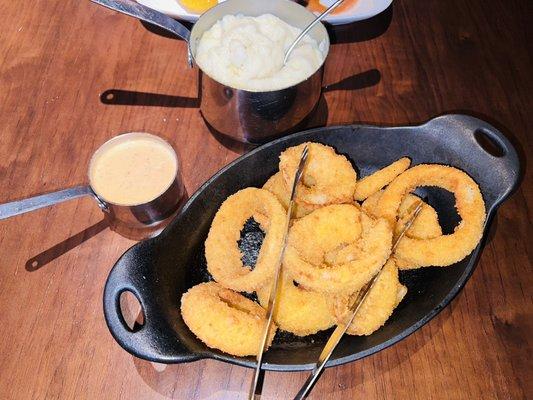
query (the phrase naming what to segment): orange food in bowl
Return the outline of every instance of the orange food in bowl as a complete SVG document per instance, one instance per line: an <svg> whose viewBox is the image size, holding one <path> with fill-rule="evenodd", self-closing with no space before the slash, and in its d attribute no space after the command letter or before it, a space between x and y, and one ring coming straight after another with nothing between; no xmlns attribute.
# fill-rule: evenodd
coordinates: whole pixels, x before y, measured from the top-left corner
<svg viewBox="0 0 533 400"><path fill-rule="evenodd" d="M218 4L218 0L178 0L178 3L187 11L193 13L202 13L208 10L214 6Z"/></svg>
<svg viewBox="0 0 533 400"><path fill-rule="evenodd" d="M321 4L320 0L309 0L307 3L307 8L314 12L318 12L321 13L327 9L327 7L322 4ZM332 15L339 14L353 7L358 0L345 0L342 4L337 7L332 13Z"/></svg>

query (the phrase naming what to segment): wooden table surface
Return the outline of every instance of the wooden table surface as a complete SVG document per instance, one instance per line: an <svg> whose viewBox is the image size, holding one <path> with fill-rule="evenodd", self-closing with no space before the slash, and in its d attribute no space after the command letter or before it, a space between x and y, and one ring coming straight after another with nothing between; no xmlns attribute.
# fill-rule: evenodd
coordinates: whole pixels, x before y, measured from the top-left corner
<svg viewBox="0 0 533 400"><path fill-rule="evenodd" d="M99 145L115 134L136 129L162 135L175 146L183 162L183 176L189 193L246 149L217 141L209 132L196 109L197 72L186 67L186 43L152 33L136 21L84 1L33 0L4 2L0 30L0 196L2 202L85 182L88 159ZM245 399L252 370L213 361L164 366L140 360L123 351L109 334L102 314L102 289L111 266L133 242L111 232L102 221L102 215L91 199L81 199L0 222L0 399ZM335 42L328 59L325 77L327 89L311 124L339 124L361 122L388 125L415 124L447 112L458 111L484 117L506 133L519 150L524 166L531 151L533 72L532 55L531 2L484 0L399 0L382 16L335 31ZM532 399L532 298L531 257L532 173L527 167L522 185L499 210L476 271L456 300L431 322L399 344L363 360L326 371L310 397L314 399ZM264 399L290 398L304 381L306 373L266 373ZM138 96L132 100L147 105L105 105L98 96L111 88L166 94L169 98Z"/></svg>

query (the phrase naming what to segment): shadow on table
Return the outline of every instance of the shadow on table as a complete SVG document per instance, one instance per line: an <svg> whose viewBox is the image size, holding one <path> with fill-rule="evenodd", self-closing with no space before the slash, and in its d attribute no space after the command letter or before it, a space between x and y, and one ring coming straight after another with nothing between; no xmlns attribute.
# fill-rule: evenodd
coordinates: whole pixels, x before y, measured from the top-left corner
<svg viewBox="0 0 533 400"><path fill-rule="evenodd" d="M100 100L103 104L110 105L145 106L179 108L200 108L200 98L187 97L129 90L115 89L109 89L100 94ZM327 92L339 90L357 90L373 86L379 83L381 79L381 73L376 69L372 69L367 71L350 76L323 88L323 92Z"/></svg>
<svg viewBox="0 0 533 400"><path fill-rule="evenodd" d="M156 26L144 21L139 21L139 22L144 28L150 32L160 36L175 40L182 41L183 39L157 26ZM189 31L191 31L194 24L190 22L182 20L178 21L183 24Z"/></svg>
<svg viewBox="0 0 533 400"><path fill-rule="evenodd" d="M204 360L196 361L188 365L170 364L163 364L151 362L132 357L134 366L142 380L153 390L166 398L171 399L205 400L210 399L246 399L253 374L253 369L234 367L222 364L216 365L214 361Z"/></svg>
<svg viewBox="0 0 533 400"><path fill-rule="evenodd" d="M167 365L150 362L134 358L133 363L142 380L153 390L168 399L207 400L230 399L247 399L253 373L252 369L237 367L222 363L207 360L197 361L188 365ZM260 399L273 399L273 396L265 396Z"/></svg>
<svg viewBox="0 0 533 400"><path fill-rule="evenodd" d="M414 333L400 342L379 352L388 352L387 356L383 356L384 361L379 363L380 367L378 374L370 375L363 370L364 366L357 365L364 360L353 361L355 362L348 364L343 368L349 368L349 371L342 371L339 375L337 373L341 367L331 368L327 368L316 383L317 387L310 392L310 396L314 398L326 398L329 396L337 398L348 398L358 386L379 380L381 376L398 368L402 370L412 357L421 350L437 336L443 336L443 326L453 313L457 305L457 298L461 298L462 292L460 292L455 300L430 322ZM303 373L301 379L295 379L296 392L303 384L308 377L308 373ZM322 379L328 379L328 386L324 389L321 388ZM377 357L377 354L368 357ZM329 393L330 388L333 390Z"/></svg>
<svg viewBox="0 0 533 400"><path fill-rule="evenodd" d="M296 126L289 131L284 133L285 135L307 129L324 126L326 125L328 118L328 106L323 93L335 91L353 91L362 89L376 85L381 81L381 73L376 69L372 69L367 71L350 76L323 88L321 96L313 112ZM200 104L199 98L194 98L162 94L115 89L108 89L100 95L101 102L108 105L146 106L165 107L199 108ZM202 116L207 127L215 139L225 147L231 150L241 154L254 148L257 145L246 144L236 141L213 128Z"/></svg>
<svg viewBox="0 0 533 400"><path fill-rule="evenodd" d="M343 25L334 25L326 24L330 37L331 42L333 45L337 44L361 42L371 40L380 36L387 31L391 23L393 16L393 3L389 7L379 14L371 18Z"/></svg>
<svg viewBox="0 0 533 400"><path fill-rule="evenodd" d="M379 70L375 69L370 69L370 70L350 76L339 81L333 84L328 85L323 88L323 92L340 91L349 91L358 90L374 86L378 84L381 80L381 74Z"/></svg>
<svg viewBox="0 0 533 400"><path fill-rule="evenodd" d="M110 105L146 106L179 108L199 108L200 103L198 98L185 97L154 93L114 89L108 89L100 95L100 100L103 104Z"/></svg>
<svg viewBox="0 0 533 400"><path fill-rule="evenodd" d="M247 392L253 376L253 370L229 365L210 360L200 360L187 365L171 364L167 365L146 361L132 356L133 363L141 379L152 389L169 399L177 399L186 398L193 400L212 398L226 398L223 394L232 398L247 398ZM455 300L428 324L412 335L390 348L382 351L390 353L383 358L388 361L380 363L382 367L376 375L370 376L359 371L358 361L342 366L326 369L324 374L328 376L328 388L321 389L321 380L319 380L315 395L319 398L318 393L324 396L328 395L342 397L349 391L365 383L362 379L375 381L388 372L397 368L405 368L401 366L422 349L438 335L444 335L443 327L454 311L462 295L461 291ZM309 371L291 373L287 372L266 372L263 393L268 398L274 398L274 394L282 391L296 394L308 376ZM290 379L279 380L275 377L281 374L291 374ZM208 392L205 388L213 389L213 385L219 385L219 389ZM343 369L341 375L333 377L340 369ZM204 385L204 390L199 389Z"/></svg>
<svg viewBox="0 0 533 400"><path fill-rule="evenodd" d="M30 272L36 271L52 261L66 253L104 230L109 226L107 221L104 219L99 222L74 235L46 250L28 260L25 265L25 269Z"/></svg>

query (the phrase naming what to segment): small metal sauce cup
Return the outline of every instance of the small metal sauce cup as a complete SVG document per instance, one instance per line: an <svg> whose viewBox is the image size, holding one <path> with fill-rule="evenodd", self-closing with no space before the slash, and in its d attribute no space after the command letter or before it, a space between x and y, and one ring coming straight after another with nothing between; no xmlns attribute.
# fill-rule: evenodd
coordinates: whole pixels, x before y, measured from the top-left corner
<svg viewBox="0 0 533 400"><path fill-rule="evenodd" d="M177 154L169 143L157 136L147 133L133 132L119 135L104 143L93 155L90 162L88 171L89 179L89 186L100 207L104 212L111 228L123 236L137 240L156 235L161 231L178 209L184 197L185 191L181 176L181 171ZM106 199L94 189L91 180L91 168L97 157L108 149L120 143L145 137L158 141L170 150L176 161L176 174L173 180L163 192L154 199L148 202L132 205L123 205L112 202Z"/></svg>
<svg viewBox="0 0 533 400"><path fill-rule="evenodd" d="M179 209L186 197L186 193L181 176L181 170L178 156L170 144L157 136L146 133L135 132L118 135L109 140L97 149L91 158L88 170L89 184L70 188L0 205L0 220L69 200L85 196L93 197L104 214L111 229L123 236L135 240L140 240L157 235L168 223ZM90 172L92 164L97 156L112 146L118 143L134 139L141 137L147 137L160 142L170 149L176 160L176 175L167 188L153 200L142 204L128 205L116 204L105 199L92 188Z"/></svg>
<svg viewBox="0 0 533 400"><path fill-rule="evenodd" d="M321 94L324 64L329 52L330 42L326 27L321 23L317 23L308 34L319 43L324 59L323 63L310 77L292 86L279 90L255 92L234 88L219 82L200 69L200 110L207 124L223 135L240 142L258 144L287 133L301 123L316 107ZM306 8L291 0L227 0L216 5L201 16L190 31L176 20L131 0L91 0L115 11L129 15L164 29L184 39L188 44L188 62L191 67L194 63L194 58L201 36L225 15L238 15L257 16L269 13L278 17L293 26L303 29L315 20L316 16Z"/></svg>

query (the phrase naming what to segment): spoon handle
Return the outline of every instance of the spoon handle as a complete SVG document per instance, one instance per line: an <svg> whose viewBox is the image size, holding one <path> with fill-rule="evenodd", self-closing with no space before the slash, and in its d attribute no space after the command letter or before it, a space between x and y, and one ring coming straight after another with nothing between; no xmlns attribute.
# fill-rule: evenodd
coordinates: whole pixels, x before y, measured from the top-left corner
<svg viewBox="0 0 533 400"><path fill-rule="evenodd" d="M288 60L290 54L305 35L319 22L341 4L345 0L338 0L330 6L312 22L308 25L294 41L288 49L285 54L283 63L286 64Z"/></svg>
<svg viewBox="0 0 533 400"><path fill-rule="evenodd" d="M166 15L136 2L132 0L91 0L92 2L111 9L157 26L167 31L176 35L184 40L188 43L190 38L190 31L183 25L177 21Z"/></svg>
<svg viewBox="0 0 533 400"><path fill-rule="evenodd" d="M77 186L75 187L69 188L20 200L6 203L0 205L0 220L49 206L62 202L84 196L89 195L93 195L93 193L89 186Z"/></svg>

